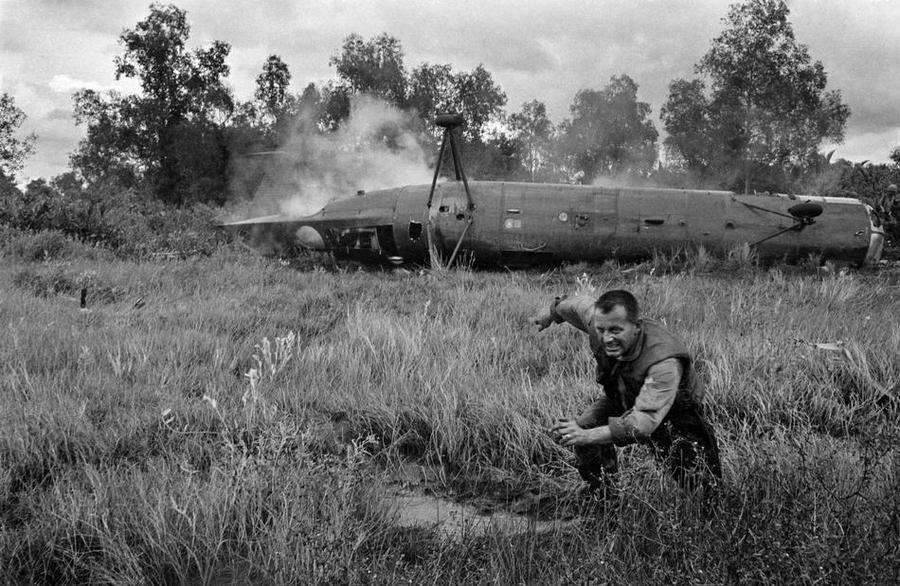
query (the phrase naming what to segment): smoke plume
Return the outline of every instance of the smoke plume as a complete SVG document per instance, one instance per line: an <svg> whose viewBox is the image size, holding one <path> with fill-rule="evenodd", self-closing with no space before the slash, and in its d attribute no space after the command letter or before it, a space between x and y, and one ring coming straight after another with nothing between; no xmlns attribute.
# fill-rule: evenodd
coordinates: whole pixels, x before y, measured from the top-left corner
<svg viewBox="0 0 900 586"><path fill-rule="evenodd" d="M275 154L267 156L264 179L254 197L253 211L257 214L278 212L295 217L313 214L334 199L352 196L359 190L369 191L398 186L429 183L432 177L427 164L430 157L421 146L415 129L419 127L415 118L378 99L366 95L352 98L350 115L336 131L325 134L308 130L295 132ZM311 124L296 124L298 128L310 128Z"/></svg>

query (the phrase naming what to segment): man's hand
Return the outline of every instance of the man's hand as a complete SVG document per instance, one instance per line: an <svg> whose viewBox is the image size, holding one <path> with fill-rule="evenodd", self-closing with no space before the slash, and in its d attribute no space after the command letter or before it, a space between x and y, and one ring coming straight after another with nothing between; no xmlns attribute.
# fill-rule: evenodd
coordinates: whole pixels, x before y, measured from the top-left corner
<svg viewBox="0 0 900 586"><path fill-rule="evenodd" d="M565 446L603 445L613 443L613 440L610 428L606 425L589 428L583 428L576 423L577 420L571 419L560 418L557 422L551 429L560 443Z"/></svg>
<svg viewBox="0 0 900 586"><path fill-rule="evenodd" d="M584 445L590 443L590 431L582 428L573 420L561 418L557 422L550 430L556 435L556 439L564 446L571 446Z"/></svg>
<svg viewBox="0 0 900 586"><path fill-rule="evenodd" d="M532 323L538 326L537 332L542 331L547 328L554 323L554 319L552 315L548 312L536 317L532 321Z"/></svg>

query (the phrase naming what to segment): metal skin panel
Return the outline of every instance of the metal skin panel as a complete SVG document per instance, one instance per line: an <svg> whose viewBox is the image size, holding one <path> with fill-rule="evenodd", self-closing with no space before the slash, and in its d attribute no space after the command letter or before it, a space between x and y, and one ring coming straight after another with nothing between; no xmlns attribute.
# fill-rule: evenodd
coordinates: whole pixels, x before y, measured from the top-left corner
<svg viewBox="0 0 900 586"><path fill-rule="evenodd" d="M696 245L717 240L721 236L710 222L703 219L719 202L706 196L706 192L696 192L690 197L682 190L641 189L622 189L620 193L619 210L619 255L625 257L645 257L656 249L669 249Z"/></svg>
<svg viewBox="0 0 900 586"><path fill-rule="evenodd" d="M515 265L554 260L554 256L558 251L559 234L553 220L559 199L552 186L533 184L506 183L502 185L503 194L501 204L498 208L500 239L499 254L500 260Z"/></svg>
<svg viewBox="0 0 900 586"><path fill-rule="evenodd" d="M474 221L463 242L462 249L476 254L479 261L514 265L587 259L609 255L611 239L616 231L616 192L588 187L542 184L516 183L469 182L475 208ZM447 212L438 214L444 247L452 249L465 226L465 193L459 188L451 190L451 184L445 184L440 197Z"/></svg>
<svg viewBox="0 0 900 586"><path fill-rule="evenodd" d="M468 202L463 185L459 182L445 182L437 186L431 212L434 224L436 241L440 253L446 260L450 256L457 242L465 230L467 222L467 212ZM467 232L467 238L463 241L462 252L472 249L472 235ZM480 216L476 206L476 218ZM480 250L484 246L478 246Z"/></svg>
<svg viewBox="0 0 900 586"><path fill-rule="evenodd" d="M475 207L472 224L466 232L460 248L463 254L475 254L480 262L499 262L513 265L590 258L609 254L610 246L608 241L616 232L616 192L587 187L540 184L485 182L470 182L470 189ZM442 253L447 257L465 230L468 221L466 194L460 183L448 182L437 186L433 208L434 232Z"/></svg>
<svg viewBox="0 0 900 586"><path fill-rule="evenodd" d="M394 237L397 247L397 255L407 262L423 262L428 258L426 229L428 219L424 202L428 199L428 186L408 186L399 189L393 224Z"/></svg>

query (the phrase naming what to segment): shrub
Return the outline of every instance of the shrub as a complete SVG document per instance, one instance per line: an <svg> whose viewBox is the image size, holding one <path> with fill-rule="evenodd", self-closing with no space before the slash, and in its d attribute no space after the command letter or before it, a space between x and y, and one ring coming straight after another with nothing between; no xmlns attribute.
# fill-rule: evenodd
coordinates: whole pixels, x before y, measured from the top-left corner
<svg viewBox="0 0 900 586"><path fill-rule="evenodd" d="M79 246L67 238L62 232L55 230L47 230L35 233L25 233L14 237L5 245L6 253L24 261L43 261L53 259L69 258Z"/></svg>
<svg viewBox="0 0 900 586"><path fill-rule="evenodd" d="M42 181L32 182L24 193L16 189L0 198L0 243L15 256L27 261L64 258L73 252L72 240L95 247L100 247L115 251L121 257L138 259L160 256L182 258L210 254L221 242L224 235L215 229L216 211L200 203L190 207L176 207L164 204L143 190L123 187L113 181L85 187L69 177L65 180L58 178L49 185Z"/></svg>

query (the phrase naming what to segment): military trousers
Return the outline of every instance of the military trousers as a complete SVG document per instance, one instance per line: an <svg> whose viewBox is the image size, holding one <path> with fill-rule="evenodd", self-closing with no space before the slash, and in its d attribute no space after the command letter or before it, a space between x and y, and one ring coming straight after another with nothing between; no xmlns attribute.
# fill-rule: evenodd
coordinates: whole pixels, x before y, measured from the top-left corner
<svg viewBox="0 0 900 586"><path fill-rule="evenodd" d="M721 466L715 433L703 417L699 407L678 405L667 416L650 437L648 443L656 460L661 463L681 487L688 491L714 486L721 477ZM611 444L602 445L576 446L575 451L577 469L584 480L594 489L614 492L618 466L616 447ZM608 424L609 417L622 416L624 409L614 407L610 400L601 400L596 403L577 420L582 428L592 428Z"/></svg>

